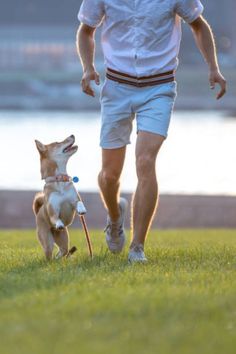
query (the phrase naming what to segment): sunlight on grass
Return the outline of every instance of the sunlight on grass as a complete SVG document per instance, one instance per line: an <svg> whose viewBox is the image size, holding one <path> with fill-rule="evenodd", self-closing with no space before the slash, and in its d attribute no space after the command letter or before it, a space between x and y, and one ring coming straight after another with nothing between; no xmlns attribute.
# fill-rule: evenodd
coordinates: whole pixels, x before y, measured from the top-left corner
<svg viewBox="0 0 236 354"><path fill-rule="evenodd" d="M124 254L115 257L107 252L102 231L91 231L95 256L93 261L89 260L84 236L81 231L71 231L71 245L78 246L78 252L69 260L46 262L35 235L35 231L0 231L1 248L0 253L0 333L1 353L8 354L35 354L114 353L161 353L193 354L198 353L235 353L236 307L235 303L236 295L236 236L234 230L186 230L152 231L147 243L146 252L149 264L130 266L127 262L127 248Z"/></svg>

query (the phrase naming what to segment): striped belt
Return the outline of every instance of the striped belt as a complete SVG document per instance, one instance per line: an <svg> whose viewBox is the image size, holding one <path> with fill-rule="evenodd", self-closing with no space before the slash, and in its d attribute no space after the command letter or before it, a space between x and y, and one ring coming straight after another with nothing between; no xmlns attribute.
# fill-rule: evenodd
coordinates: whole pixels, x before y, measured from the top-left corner
<svg viewBox="0 0 236 354"><path fill-rule="evenodd" d="M114 81L139 87L142 87L155 85L159 85L159 84L171 82L175 80L174 71L170 71L162 73L149 76L145 76L139 77L130 75L125 73L119 72L113 69L109 68L107 68L106 73L106 77Z"/></svg>

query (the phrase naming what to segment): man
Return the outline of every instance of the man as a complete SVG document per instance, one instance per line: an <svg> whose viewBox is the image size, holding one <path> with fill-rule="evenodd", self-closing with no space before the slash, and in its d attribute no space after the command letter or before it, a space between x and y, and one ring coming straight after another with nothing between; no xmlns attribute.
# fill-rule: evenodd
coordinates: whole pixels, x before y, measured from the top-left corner
<svg viewBox="0 0 236 354"><path fill-rule="evenodd" d="M213 90L217 82L221 89L217 96L217 100L226 93L226 82L219 69L217 61L215 45L212 32L206 20L202 16L203 6L199 0L83 0L78 16L81 23L77 35L77 47L83 68L82 89L87 95L94 96L94 92L91 86L93 80L99 86L99 75L96 71L94 64L94 57L95 45L94 36L96 28L102 24L101 42L105 59L106 77L100 96L102 119L100 141L102 149L102 169L99 175L98 180L104 204L108 212L107 225L105 229L107 245L111 252L118 253L123 249L125 240L124 227L124 220L127 203L123 198L119 198L119 180L122 170L125 157L126 145L130 143L129 139L132 128L132 121L136 116L137 128L136 155L136 167L138 183L132 202L132 216L131 225L133 234L128 256L129 262L145 262L144 245L147 234L157 207L158 195L158 187L156 178L155 163L157 155L163 142L167 136L168 128L176 94L175 70L178 64L178 55L181 36L181 18L190 25L197 45L209 67L209 78L210 86Z"/></svg>

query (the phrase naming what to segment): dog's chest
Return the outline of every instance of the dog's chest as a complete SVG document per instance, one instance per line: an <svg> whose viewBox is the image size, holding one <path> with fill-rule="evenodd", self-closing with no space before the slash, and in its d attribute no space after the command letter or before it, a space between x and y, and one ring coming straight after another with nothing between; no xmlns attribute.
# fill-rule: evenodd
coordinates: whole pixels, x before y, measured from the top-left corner
<svg viewBox="0 0 236 354"><path fill-rule="evenodd" d="M63 204L64 202L68 202L74 206L75 206L78 200L78 196L75 189L73 188L66 188L62 186L50 193L49 202L54 206Z"/></svg>

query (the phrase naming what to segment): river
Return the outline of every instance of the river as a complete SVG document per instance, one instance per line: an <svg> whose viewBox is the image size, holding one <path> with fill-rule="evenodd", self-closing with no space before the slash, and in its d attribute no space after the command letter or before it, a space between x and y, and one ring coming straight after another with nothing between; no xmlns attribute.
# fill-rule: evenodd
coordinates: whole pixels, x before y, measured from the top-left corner
<svg viewBox="0 0 236 354"><path fill-rule="evenodd" d="M207 194L236 195L236 119L228 116L221 112L213 111L183 111L178 111L173 114L168 138L164 143L157 160L157 169L160 192L170 194ZM79 148L78 152L70 159L68 166L68 173L72 176L78 176L80 180L78 187L80 191L98 191L97 182L97 176L101 163L101 152L99 146L99 139L100 121L99 112L68 112L62 111L58 112L42 111L0 111L0 158L1 164L0 189L25 189L29 190L42 188L43 183L40 179L39 156L34 143L34 138L46 143L62 140L69 135L74 134ZM134 126L131 140L132 144L128 146L125 165L122 177L122 191L131 192L135 189L136 182L134 152L136 135Z"/></svg>

